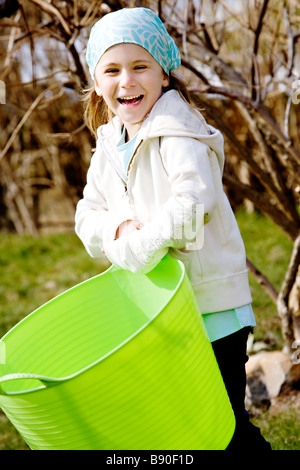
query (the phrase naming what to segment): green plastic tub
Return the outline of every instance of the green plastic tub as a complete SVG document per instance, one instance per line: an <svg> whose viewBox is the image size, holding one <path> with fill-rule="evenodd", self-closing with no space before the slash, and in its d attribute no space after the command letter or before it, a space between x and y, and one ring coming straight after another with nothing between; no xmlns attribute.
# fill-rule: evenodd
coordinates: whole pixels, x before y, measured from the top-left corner
<svg viewBox="0 0 300 470"><path fill-rule="evenodd" d="M182 263L167 255L153 271L146 275L136 274L112 267L103 273L72 288L40 307L11 329L0 341L2 362L0 366L0 406L27 443L32 449L99 450L166 450L225 449L231 440L235 426L235 420L229 400L189 282Z"/></svg>

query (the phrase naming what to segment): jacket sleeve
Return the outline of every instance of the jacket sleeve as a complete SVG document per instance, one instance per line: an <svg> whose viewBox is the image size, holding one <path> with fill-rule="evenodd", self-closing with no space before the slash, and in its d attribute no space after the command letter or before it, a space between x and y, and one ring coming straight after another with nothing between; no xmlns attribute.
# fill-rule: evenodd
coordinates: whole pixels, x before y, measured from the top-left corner
<svg viewBox="0 0 300 470"><path fill-rule="evenodd" d="M114 264L134 272L147 272L153 269L171 247L179 249L198 249L202 247L196 241L203 238L203 227L211 218L216 206L216 195L213 175L211 168L210 156L212 151L207 145L195 139L188 137L164 137L161 141L160 151L163 164L167 173L171 191L171 196L149 223L140 230L105 245L105 253Z"/></svg>
<svg viewBox="0 0 300 470"><path fill-rule="evenodd" d="M99 158L101 157L97 149L91 160L91 163L87 173L87 182L83 192L83 197L77 204L75 216L75 232L81 240L90 256L97 258L105 256L101 250L102 246L114 240L117 228L125 220L126 214L122 214L122 217L109 211L101 185Z"/></svg>

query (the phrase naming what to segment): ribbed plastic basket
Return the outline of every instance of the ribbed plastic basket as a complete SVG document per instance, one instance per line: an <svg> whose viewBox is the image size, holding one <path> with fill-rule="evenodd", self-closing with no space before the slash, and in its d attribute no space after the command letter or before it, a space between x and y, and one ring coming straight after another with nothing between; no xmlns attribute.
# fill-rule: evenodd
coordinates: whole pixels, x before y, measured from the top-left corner
<svg viewBox="0 0 300 470"><path fill-rule="evenodd" d="M167 255L153 271L146 275L133 273L112 267L103 273L64 292L29 315L6 334L1 340L2 362L0 366L0 406L27 443L32 449L101 450L160 450L225 449L230 441L235 427L235 421L229 400L188 279L181 262Z"/></svg>

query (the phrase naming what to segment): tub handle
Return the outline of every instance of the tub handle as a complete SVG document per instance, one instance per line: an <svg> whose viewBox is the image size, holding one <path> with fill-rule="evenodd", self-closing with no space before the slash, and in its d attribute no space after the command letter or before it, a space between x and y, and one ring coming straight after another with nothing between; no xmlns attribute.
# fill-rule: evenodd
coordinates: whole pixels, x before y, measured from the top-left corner
<svg viewBox="0 0 300 470"><path fill-rule="evenodd" d="M4 376L0 377L0 394L7 396L20 394L37 390L41 387L28 390L11 392L5 391L1 385L3 383L8 381L24 379L33 379L39 381L43 385L47 387L55 385L60 382L66 379L58 378L53 378L36 374L20 373L11 373L13 374L8 374Z"/></svg>

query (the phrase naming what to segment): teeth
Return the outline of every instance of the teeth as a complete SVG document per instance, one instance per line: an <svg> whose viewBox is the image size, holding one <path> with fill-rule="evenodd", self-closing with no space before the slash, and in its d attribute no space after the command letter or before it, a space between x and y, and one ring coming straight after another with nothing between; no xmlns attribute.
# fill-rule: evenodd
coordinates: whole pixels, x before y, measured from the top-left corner
<svg viewBox="0 0 300 470"><path fill-rule="evenodd" d="M126 101L131 101L137 99L139 99L143 96L141 95L135 95L133 96L118 98L119 101L123 103Z"/></svg>

